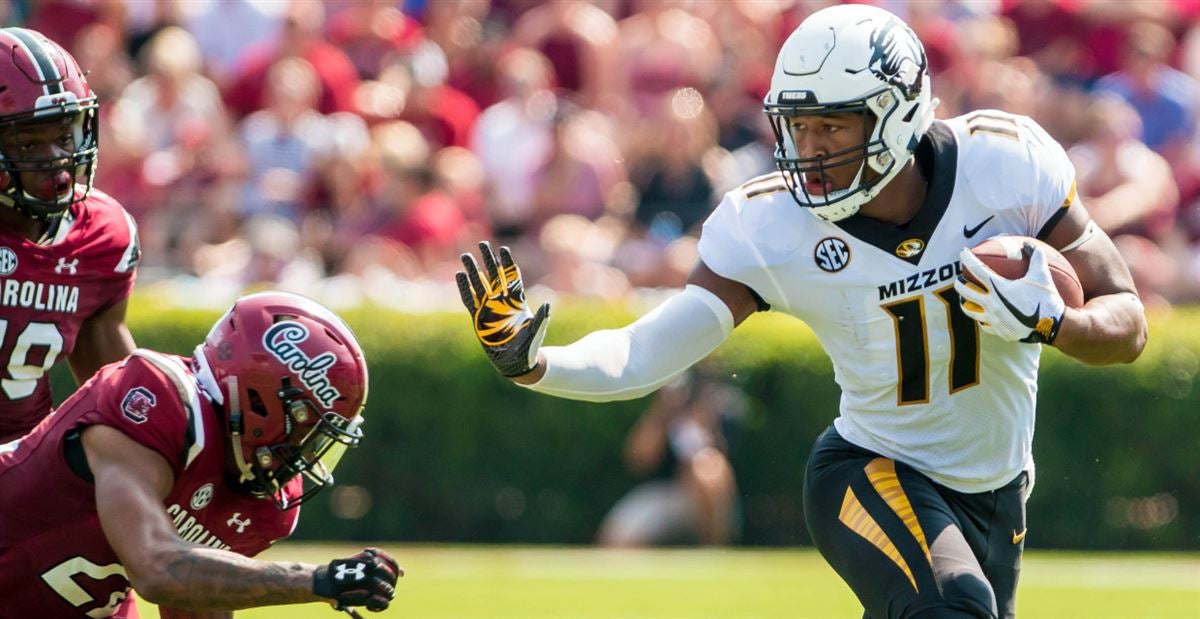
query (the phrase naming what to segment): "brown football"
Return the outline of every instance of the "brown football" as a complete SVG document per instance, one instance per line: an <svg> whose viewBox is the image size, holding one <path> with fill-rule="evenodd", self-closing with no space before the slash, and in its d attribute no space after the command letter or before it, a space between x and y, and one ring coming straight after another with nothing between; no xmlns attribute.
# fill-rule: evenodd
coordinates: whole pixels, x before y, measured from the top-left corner
<svg viewBox="0 0 1200 619"><path fill-rule="evenodd" d="M1002 277L1016 279L1025 276L1032 251L1026 248L1027 244L1039 246L1047 253L1049 267L1054 283L1066 306L1073 308L1082 307L1084 300L1083 290L1077 275L1072 266L1061 253L1047 244L1034 238L1021 236L997 236L984 241L971 250L981 261ZM968 280L979 283L977 279L963 269Z"/></svg>

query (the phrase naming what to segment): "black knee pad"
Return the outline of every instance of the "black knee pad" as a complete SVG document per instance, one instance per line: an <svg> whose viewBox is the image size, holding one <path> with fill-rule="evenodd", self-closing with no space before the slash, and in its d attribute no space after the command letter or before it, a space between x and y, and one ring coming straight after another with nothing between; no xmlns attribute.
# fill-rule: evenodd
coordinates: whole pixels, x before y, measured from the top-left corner
<svg viewBox="0 0 1200 619"><path fill-rule="evenodd" d="M972 574L962 574L942 581L942 597L948 607L966 614L960 616L985 619L996 619L998 614L995 594L990 583ZM947 615L947 617L957 617L961 615Z"/></svg>
<svg viewBox="0 0 1200 619"><path fill-rule="evenodd" d="M904 619L997 619L995 595L989 583L971 574L963 574L943 580L942 597L940 603L919 606L917 610L903 614Z"/></svg>

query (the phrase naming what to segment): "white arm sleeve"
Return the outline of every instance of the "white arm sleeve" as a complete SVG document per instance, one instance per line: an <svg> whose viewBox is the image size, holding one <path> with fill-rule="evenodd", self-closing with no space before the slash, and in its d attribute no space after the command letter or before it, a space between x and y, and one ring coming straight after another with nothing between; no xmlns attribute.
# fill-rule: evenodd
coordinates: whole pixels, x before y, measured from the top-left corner
<svg viewBox="0 0 1200 619"><path fill-rule="evenodd" d="M547 364L546 373L537 383L525 386L540 393L577 400L606 401L638 398L652 392L692 365L705 357L724 341L733 330L733 316L726 304L713 293L699 286L688 285L682 292L673 296L633 323L621 329L596 331L567 346L542 348L542 353Z"/></svg>

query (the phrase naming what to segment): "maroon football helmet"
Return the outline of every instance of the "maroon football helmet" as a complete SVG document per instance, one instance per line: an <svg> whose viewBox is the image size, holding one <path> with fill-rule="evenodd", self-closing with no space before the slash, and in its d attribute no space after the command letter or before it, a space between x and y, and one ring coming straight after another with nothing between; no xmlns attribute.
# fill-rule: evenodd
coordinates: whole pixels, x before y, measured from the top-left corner
<svg viewBox="0 0 1200 619"><path fill-rule="evenodd" d="M75 59L59 45L36 31L12 27L0 29L0 132L6 139L0 141L0 204L15 208L34 219L47 219L61 215L71 204L83 200L92 188L98 149L98 103ZM16 137L21 130L56 122L61 124L62 137L50 137L39 143ZM27 187L20 173L33 174L42 177L37 188Z"/></svg>
<svg viewBox="0 0 1200 619"><path fill-rule="evenodd" d="M256 496L273 496L282 510L300 504L333 482L333 470L347 448L356 446L362 438L361 413L367 397L368 375L363 353L352 331L335 313L312 300L291 293L265 292L243 297L213 326L204 343L197 347L193 361L196 371L224 412L241 485ZM306 486L300 497L285 497L281 490L285 484L303 473Z"/></svg>

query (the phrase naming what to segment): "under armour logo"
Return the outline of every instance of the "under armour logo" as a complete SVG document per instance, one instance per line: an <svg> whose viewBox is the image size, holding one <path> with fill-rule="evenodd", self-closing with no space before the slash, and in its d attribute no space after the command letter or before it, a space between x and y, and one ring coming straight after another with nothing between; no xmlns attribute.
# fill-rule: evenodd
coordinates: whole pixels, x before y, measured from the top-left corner
<svg viewBox="0 0 1200 619"><path fill-rule="evenodd" d="M243 533L244 529L252 523L250 518L245 519L244 521L239 519L240 512L235 512L227 521L227 525L231 527L236 526L237 528L237 533Z"/></svg>
<svg viewBox="0 0 1200 619"><path fill-rule="evenodd" d="M352 568L345 564L340 564L336 566L336 570L335 579L339 581L346 580L347 576L353 574L353 581L359 581L365 579L365 575L366 563L355 563Z"/></svg>
<svg viewBox="0 0 1200 619"><path fill-rule="evenodd" d="M65 258L59 256L57 265L54 270L58 274L68 273L74 276L77 272L79 258L76 258L69 262L67 262Z"/></svg>

